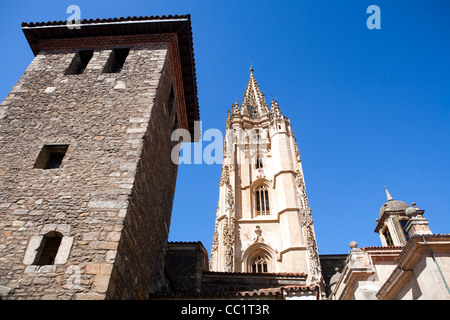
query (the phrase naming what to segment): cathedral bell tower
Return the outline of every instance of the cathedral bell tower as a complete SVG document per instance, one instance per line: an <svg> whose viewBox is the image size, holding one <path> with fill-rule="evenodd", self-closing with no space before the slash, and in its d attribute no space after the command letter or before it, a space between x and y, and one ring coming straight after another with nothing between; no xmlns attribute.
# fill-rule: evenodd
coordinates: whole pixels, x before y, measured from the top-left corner
<svg viewBox="0 0 450 320"><path fill-rule="evenodd" d="M283 115L277 101L271 100L270 110L254 76L254 70L250 67L250 75L241 106L237 100L227 114L222 171L219 185L220 191L216 215L215 229L210 257L210 270L225 272L272 273L305 273L309 283L320 283L322 276L311 212L308 202L300 155L289 119Z"/></svg>

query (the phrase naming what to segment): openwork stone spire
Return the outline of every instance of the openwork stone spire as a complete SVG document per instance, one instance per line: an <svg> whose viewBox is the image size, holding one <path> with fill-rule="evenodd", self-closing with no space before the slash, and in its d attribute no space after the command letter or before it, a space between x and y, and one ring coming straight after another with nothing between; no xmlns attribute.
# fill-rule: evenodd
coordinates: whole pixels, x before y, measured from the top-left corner
<svg viewBox="0 0 450 320"><path fill-rule="evenodd" d="M258 84L254 76L254 71L253 67L250 67L250 78L247 84L243 99L242 108L242 114L249 117L256 118L260 116L264 115L268 113L268 107L265 98L264 93L262 93Z"/></svg>

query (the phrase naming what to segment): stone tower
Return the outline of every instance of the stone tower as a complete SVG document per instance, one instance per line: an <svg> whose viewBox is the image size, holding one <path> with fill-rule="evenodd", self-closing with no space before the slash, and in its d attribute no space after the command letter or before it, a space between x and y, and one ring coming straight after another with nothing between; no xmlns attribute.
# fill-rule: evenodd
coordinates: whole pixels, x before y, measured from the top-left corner
<svg viewBox="0 0 450 320"><path fill-rule="evenodd" d="M3 299L127 299L146 298L149 293L163 290L167 283L163 270L178 166L171 161L171 134L174 128L185 128L193 135L194 123L199 117L190 15L83 20L77 28L69 28L64 21L22 24L23 31L35 55L34 59L0 106L0 294Z"/></svg>
<svg viewBox="0 0 450 320"><path fill-rule="evenodd" d="M254 76L254 70L250 67L250 76L241 105L236 101L227 115L223 165L219 186L220 191L217 209L214 235L210 258L210 270L226 272L275 273L307 273L309 283L320 283L322 275L311 212L308 202L300 155L289 119L283 114L276 100L271 102L270 110Z"/></svg>

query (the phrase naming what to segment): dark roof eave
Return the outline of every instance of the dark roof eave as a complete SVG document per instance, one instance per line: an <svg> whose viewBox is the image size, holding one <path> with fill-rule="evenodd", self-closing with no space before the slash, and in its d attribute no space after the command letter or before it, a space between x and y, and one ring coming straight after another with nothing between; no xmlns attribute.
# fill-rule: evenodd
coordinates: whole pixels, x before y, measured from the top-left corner
<svg viewBox="0 0 450 320"><path fill-rule="evenodd" d="M93 19L85 19L81 20L81 25L105 24L129 23L139 22L158 21L185 20L190 20L190 15L188 14L186 15L174 15L150 16L139 16L114 18L110 18L100 19L101 18ZM26 22L22 22L22 28L33 28L55 26L66 26L67 20L61 20L59 21L37 22L32 22L28 23Z"/></svg>

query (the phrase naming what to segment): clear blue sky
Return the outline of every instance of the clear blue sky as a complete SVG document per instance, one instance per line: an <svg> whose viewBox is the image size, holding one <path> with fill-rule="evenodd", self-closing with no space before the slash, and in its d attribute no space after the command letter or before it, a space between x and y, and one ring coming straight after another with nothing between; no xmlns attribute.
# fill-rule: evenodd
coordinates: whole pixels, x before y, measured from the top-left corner
<svg viewBox="0 0 450 320"><path fill-rule="evenodd" d="M348 0L334 1L166 1L17 1L1 0L0 5L0 35L2 42L0 53L0 100L4 98L32 60L33 55L21 30L21 22L67 20L66 8L73 3L81 7L81 18L100 18L191 13L194 42L200 110L203 129L214 128L224 131L226 111L237 98L240 103L249 77L249 64L253 64L255 76L267 98L276 97L282 110L291 120L302 158L307 190L312 211L320 254L347 253L349 241L354 240L361 246L380 246L378 235L373 232L379 209L386 200L384 186L388 188L393 197L408 203L416 202L430 222L431 230L436 233L449 233L450 160L450 2L446 0L414 1ZM169 241L201 241L209 252L212 240L221 165L180 165ZM381 8L381 30L370 30L366 27L367 7L373 3Z"/></svg>

